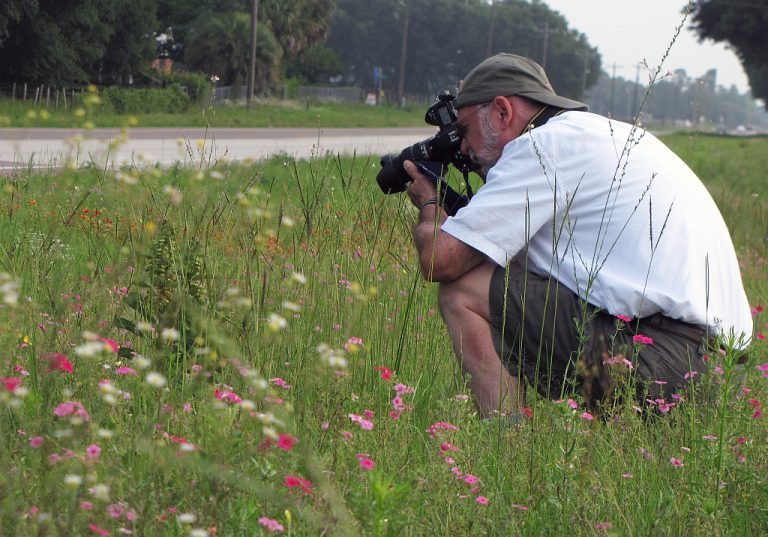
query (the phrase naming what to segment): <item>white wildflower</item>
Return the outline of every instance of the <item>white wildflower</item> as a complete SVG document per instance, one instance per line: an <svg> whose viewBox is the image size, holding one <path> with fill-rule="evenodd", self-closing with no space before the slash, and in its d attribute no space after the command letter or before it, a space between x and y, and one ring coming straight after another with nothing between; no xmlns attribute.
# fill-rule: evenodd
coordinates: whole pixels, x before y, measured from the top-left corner
<svg viewBox="0 0 768 537"><path fill-rule="evenodd" d="M161 388L165 386L166 382L166 378L161 374L157 372L152 371L147 374L144 380L150 385L157 388Z"/></svg>

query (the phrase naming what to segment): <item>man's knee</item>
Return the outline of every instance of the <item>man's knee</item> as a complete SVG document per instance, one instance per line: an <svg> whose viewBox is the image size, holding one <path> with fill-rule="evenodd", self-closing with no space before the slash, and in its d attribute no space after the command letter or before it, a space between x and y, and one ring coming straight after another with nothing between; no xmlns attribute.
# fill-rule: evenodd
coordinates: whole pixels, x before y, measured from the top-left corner
<svg viewBox="0 0 768 537"><path fill-rule="evenodd" d="M438 294L438 303L442 316L447 320L452 317L466 313L478 314L487 319L489 315L489 290L491 278L495 265L486 263L477 267L456 280L449 282L442 282L439 287Z"/></svg>

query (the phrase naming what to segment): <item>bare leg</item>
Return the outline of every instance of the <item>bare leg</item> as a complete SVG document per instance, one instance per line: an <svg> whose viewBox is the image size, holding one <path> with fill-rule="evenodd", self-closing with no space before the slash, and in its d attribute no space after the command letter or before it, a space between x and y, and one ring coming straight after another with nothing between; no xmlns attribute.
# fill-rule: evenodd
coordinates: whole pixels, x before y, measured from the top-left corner
<svg viewBox="0 0 768 537"><path fill-rule="evenodd" d="M491 335L489 303L489 287L495 265L489 262L481 265L454 281L446 283L441 283L439 291L439 306L451 337L454 350L464 373L470 375L469 385L478 408L484 417L491 417L500 414L507 414L521 407L522 395L518 379L510 375L502 363L495 349Z"/></svg>

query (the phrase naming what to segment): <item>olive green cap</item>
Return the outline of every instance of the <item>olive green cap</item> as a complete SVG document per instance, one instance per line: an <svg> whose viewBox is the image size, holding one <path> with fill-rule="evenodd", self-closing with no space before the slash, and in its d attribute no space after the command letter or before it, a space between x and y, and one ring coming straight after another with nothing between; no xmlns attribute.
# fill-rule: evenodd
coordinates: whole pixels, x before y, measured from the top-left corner
<svg viewBox="0 0 768 537"><path fill-rule="evenodd" d="M473 105L488 103L498 96L523 96L541 103L569 110L588 110L588 106L583 103L556 95L542 67L530 59L510 53L500 53L483 61L469 72L461 84L456 98L453 103L456 109Z"/></svg>

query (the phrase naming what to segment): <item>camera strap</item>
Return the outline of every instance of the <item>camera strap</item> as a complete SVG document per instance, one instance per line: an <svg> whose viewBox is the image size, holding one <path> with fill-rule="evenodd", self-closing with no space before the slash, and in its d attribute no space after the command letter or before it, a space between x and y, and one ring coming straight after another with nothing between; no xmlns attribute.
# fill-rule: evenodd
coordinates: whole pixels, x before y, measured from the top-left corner
<svg viewBox="0 0 768 537"><path fill-rule="evenodd" d="M522 135L533 129L546 124L548 120L566 111L566 109L561 108L549 105L544 105L531 119L521 131L520 135Z"/></svg>

